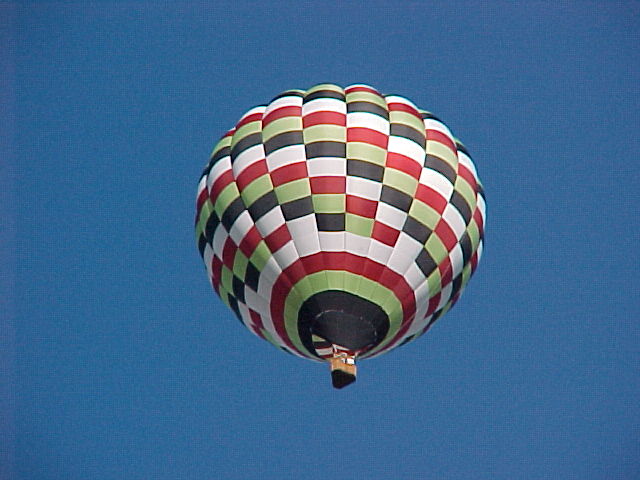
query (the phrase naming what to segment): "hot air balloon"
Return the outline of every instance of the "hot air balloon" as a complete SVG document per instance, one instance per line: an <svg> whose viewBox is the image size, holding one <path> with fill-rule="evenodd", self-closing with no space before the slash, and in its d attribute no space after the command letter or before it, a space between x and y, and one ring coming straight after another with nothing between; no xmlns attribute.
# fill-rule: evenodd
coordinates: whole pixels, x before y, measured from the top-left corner
<svg viewBox="0 0 640 480"><path fill-rule="evenodd" d="M378 356L419 337L454 305L477 266L482 253L485 212L484 192L469 153L442 121L401 96L382 94L370 86L321 84L306 90L286 90L268 104L250 109L218 142L200 179L197 192L196 241L214 290L247 329L289 354L330 364L333 385L339 389L355 380L357 360Z"/></svg>

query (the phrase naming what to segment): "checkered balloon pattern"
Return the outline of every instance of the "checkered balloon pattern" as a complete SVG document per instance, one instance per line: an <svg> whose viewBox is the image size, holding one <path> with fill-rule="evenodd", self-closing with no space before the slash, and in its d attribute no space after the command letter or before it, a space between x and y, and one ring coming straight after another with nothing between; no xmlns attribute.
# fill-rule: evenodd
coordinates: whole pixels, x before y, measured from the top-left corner
<svg viewBox="0 0 640 480"><path fill-rule="evenodd" d="M370 86L321 84L307 90L285 90L267 105L251 108L217 144L199 181L197 197L196 241L214 290L247 329L281 349L298 356L321 361L330 356L332 342L313 324L318 315L346 312L365 321L376 318L368 340L344 347L360 358L373 357L419 337L456 302L478 264L482 252L485 217L484 193L469 153L442 121L400 96L382 94ZM334 330L355 326L338 316L331 320Z"/></svg>

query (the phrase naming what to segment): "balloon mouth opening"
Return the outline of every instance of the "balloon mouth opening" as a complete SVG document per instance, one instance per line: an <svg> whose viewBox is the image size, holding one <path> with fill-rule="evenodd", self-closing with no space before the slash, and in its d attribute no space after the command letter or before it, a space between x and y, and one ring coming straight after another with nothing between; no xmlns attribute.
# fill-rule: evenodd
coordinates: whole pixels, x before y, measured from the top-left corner
<svg viewBox="0 0 640 480"><path fill-rule="evenodd" d="M298 318L298 327L301 341L310 352L317 355L313 345L312 336L316 335L331 343L348 349L355 352L361 352L372 348L379 344L385 337L389 329L389 320L387 315L380 306L371 301L347 292L334 290L329 290L317 293L306 300L301 307Z"/></svg>
<svg viewBox="0 0 640 480"><path fill-rule="evenodd" d="M361 350L374 345L378 339L377 332L371 320L348 312L337 310L330 310L320 313L313 321L311 329L312 333L321 337L334 344L353 350Z"/></svg>

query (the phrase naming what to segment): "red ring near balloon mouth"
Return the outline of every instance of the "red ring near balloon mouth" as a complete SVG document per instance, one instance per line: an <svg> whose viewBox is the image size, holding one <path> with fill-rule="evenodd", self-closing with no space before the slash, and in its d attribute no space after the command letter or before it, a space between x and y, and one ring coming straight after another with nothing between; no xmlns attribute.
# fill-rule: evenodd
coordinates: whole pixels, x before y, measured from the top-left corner
<svg viewBox="0 0 640 480"><path fill-rule="evenodd" d="M271 315L278 334L290 349L307 358L317 359L318 357L314 350L308 351L302 351L293 344L285 327L284 311L287 298L297 282L307 275L326 270L345 271L365 277L382 285L394 293L402 307L402 320L399 327L381 351L393 348L408 330L416 312L415 293L404 277L385 266L367 258L362 257L346 252L320 252L297 260L284 270L275 282L272 292ZM366 348L363 356L374 347L374 345Z"/></svg>

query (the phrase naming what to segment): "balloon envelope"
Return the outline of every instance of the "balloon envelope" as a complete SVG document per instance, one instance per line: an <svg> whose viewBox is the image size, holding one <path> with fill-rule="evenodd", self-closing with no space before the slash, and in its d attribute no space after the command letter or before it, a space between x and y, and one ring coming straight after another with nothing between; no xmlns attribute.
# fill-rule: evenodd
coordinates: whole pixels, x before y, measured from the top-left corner
<svg viewBox="0 0 640 480"><path fill-rule="evenodd" d="M313 360L327 360L340 351L357 358L373 357L419 337L456 302L477 265L482 252L485 205L482 188L470 156L442 121L401 96L383 95L370 86L321 84L309 89L284 91L267 105L249 109L215 147L200 180L197 194L196 239L213 288L247 329L286 352Z"/></svg>

